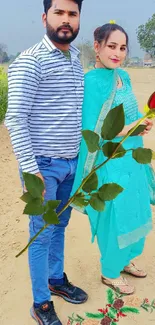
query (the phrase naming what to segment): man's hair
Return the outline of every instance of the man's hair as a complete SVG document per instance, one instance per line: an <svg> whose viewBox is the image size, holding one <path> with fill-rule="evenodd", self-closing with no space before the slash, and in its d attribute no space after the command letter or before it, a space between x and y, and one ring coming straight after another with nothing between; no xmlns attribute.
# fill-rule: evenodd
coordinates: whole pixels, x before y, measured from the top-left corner
<svg viewBox="0 0 155 325"><path fill-rule="evenodd" d="M44 10L44 11L47 15L48 10L51 8L52 4L52 0L43 0ZM81 9L83 0L71 0L74 2L78 5L79 10L81 13Z"/></svg>

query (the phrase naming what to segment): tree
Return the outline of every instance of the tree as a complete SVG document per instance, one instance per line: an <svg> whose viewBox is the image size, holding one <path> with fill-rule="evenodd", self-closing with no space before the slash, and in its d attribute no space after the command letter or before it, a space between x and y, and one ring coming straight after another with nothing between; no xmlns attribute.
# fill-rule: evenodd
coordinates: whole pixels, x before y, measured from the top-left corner
<svg viewBox="0 0 155 325"><path fill-rule="evenodd" d="M141 48L151 55L151 57L155 57L155 12L152 17L144 24L139 26L137 32L137 38Z"/></svg>
<svg viewBox="0 0 155 325"><path fill-rule="evenodd" d="M9 62L9 57L7 53L8 52L3 52L1 56L2 63L6 63Z"/></svg>
<svg viewBox="0 0 155 325"><path fill-rule="evenodd" d="M80 59L82 63L83 67L83 68L87 68L94 63L95 63L95 53L92 45L90 41L88 41L80 43L77 47L80 51Z"/></svg>
<svg viewBox="0 0 155 325"><path fill-rule="evenodd" d="M14 58L17 58L21 53L22 52L17 52L17 53Z"/></svg>
<svg viewBox="0 0 155 325"><path fill-rule="evenodd" d="M8 51L7 50L7 46L5 44L1 43L0 44L0 53Z"/></svg>
<svg viewBox="0 0 155 325"><path fill-rule="evenodd" d="M9 58L7 52L7 46L4 44L0 44L0 64L5 63L9 61Z"/></svg>

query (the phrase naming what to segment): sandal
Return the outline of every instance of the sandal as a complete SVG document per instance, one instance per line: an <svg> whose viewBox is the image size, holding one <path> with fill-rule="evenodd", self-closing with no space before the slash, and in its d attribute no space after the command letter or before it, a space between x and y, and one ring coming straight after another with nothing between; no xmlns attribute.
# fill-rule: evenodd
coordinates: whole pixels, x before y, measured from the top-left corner
<svg viewBox="0 0 155 325"><path fill-rule="evenodd" d="M147 275L148 274L144 271L138 268L134 263L130 263L130 265L129 265L124 268L123 273L129 274L135 277L140 278L145 278Z"/></svg>
<svg viewBox="0 0 155 325"><path fill-rule="evenodd" d="M120 294L126 295L130 295L134 293L135 289L133 286L129 285L128 281L125 278L121 277L118 279L109 279L102 276L101 275L101 279L102 283L109 287L115 291L119 291Z"/></svg>

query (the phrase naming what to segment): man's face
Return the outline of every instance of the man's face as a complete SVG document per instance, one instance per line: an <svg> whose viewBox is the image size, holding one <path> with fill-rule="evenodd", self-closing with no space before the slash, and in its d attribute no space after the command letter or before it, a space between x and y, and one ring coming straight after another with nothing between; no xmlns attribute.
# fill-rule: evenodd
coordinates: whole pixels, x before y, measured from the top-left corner
<svg viewBox="0 0 155 325"><path fill-rule="evenodd" d="M80 25L80 15L79 11L78 6L74 1L70 0L53 0L51 8L48 11L47 15L43 13L43 20L44 26L47 30L47 34L51 41L53 41L59 44L68 44L72 42L77 36L79 31Z"/></svg>

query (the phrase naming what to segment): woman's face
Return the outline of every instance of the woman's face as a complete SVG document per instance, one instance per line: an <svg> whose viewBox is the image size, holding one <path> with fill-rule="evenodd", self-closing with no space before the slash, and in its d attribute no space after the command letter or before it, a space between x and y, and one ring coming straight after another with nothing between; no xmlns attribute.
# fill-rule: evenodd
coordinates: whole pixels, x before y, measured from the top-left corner
<svg viewBox="0 0 155 325"><path fill-rule="evenodd" d="M114 69L120 67L125 59L127 54L127 52L126 35L122 32L118 30L113 32L112 32L106 44L105 44L104 40L100 45L96 40L94 43L94 47L95 51L99 58L99 63L102 65L99 67L105 67L110 69Z"/></svg>

